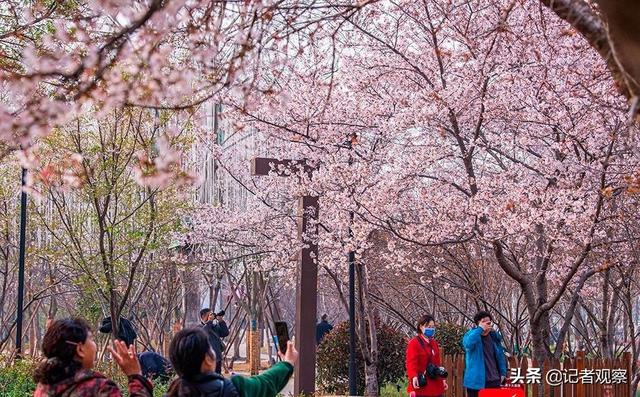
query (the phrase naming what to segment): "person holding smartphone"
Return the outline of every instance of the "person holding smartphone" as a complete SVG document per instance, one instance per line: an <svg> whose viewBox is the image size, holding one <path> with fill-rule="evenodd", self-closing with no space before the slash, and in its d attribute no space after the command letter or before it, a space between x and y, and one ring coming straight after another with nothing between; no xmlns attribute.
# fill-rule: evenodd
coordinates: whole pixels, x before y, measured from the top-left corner
<svg viewBox="0 0 640 397"><path fill-rule="evenodd" d="M493 322L490 313L483 311L479 311L474 317L475 327L470 329L463 337L463 346L465 350L465 369L463 382L464 386L467 390L467 397L477 397L480 389L496 389L500 388L506 378L507 370L507 366L503 347L501 343L502 339L499 333L493 330Z"/></svg>
<svg viewBox="0 0 640 397"><path fill-rule="evenodd" d="M279 351L278 354L282 361L277 363L261 374L249 377L238 375L233 376L229 379L215 372L217 360L214 351L210 345L207 333L201 328L193 328L179 331L171 341L169 349L169 357L172 365L178 376L170 385L165 397L276 397L287 384L294 371L294 366L298 358L298 353L292 341L286 342L286 352Z"/></svg>

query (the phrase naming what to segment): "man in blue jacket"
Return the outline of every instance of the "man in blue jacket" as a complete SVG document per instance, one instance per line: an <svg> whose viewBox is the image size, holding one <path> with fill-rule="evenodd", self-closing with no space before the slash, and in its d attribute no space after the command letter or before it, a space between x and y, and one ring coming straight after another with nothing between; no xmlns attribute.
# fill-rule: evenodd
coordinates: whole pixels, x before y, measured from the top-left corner
<svg viewBox="0 0 640 397"><path fill-rule="evenodd" d="M321 322L317 324L316 329L316 344L319 345L322 341L326 334L327 334L332 331L333 327L332 325L328 323L327 316L327 314L323 314L321 318Z"/></svg>
<svg viewBox="0 0 640 397"><path fill-rule="evenodd" d="M499 388L506 378L507 368L504 350L501 343L501 336L491 328L493 324L491 315L485 311L480 311L474 317L474 322L476 326L468 331L463 338L463 346L465 350L465 370L463 384L467 390L467 397L477 397L480 390L485 388L492 389Z"/></svg>

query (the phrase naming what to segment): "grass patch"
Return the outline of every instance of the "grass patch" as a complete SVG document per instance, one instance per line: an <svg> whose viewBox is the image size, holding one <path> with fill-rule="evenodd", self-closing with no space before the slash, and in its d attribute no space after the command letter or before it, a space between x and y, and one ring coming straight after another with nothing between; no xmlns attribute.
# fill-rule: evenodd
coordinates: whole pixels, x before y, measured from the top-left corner
<svg viewBox="0 0 640 397"><path fill-rule="evenodd" d="M403 378L403 380L387 384L383 386L380 390L380 397L407 397L406 386L407 388L407 380Z"/></svg>

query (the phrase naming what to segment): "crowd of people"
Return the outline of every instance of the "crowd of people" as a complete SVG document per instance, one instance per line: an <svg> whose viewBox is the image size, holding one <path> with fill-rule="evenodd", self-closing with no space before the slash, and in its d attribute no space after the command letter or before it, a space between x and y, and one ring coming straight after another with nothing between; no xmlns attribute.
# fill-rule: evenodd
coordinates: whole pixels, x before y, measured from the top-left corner
<svg viewBox="0 0 640 397"><path fill-rule="evenodd" d="M127 391L130 397L153 397L153 384L151 379L169 379L170 372L176 375L169 387L165 397L274 397L285 387L293 373L298 354L293 343L289 340L285 352L277 352L281 360L260 375L247 377L236 375L228 379L221 375L222 353L224 349L223 338L230 334L224 318L224 311L215 314L209 308L200 311L201 326L181 330L174 335L169 347L169 361L154 351L136 352L135 345L136 333L130 321L123 318L119 319L117 338L108 349L113 359L128 380ZM50 322L42 342L43 361L36 369L34 377L37 384L33 397L122 397L123 393L115 382L94 370L97 353L97 347L91 327L82 318L66 318ZM100 332L108 333L112 331L111 318L107 317L101 322Z"/></svg>
<svg viewBox="0 0 640 397"><path fill-rule="evenodd" d="M201 326L179 330L171 340L168 360L156 352L147 351L137 354L134 342L137 336L131 322L120 318L116 341L108 349L113 359L128 380L128 395L132 397L153 397L153 379L169 381L171 373L176 375L169 387L165 397L274 397L287 385L299 354L290 340L285 352L277 352L281 360L262 374L250 377L234 376L228 379L221 375L222 354L225 349L222 339L230 334L224 318L224 310L217 313L203 308L200 312ZM42 346L44 359L34 374L37 386L33 397L119 397L124 395L115 382L94 370L97 348L91 328L82 318L66 318L51 322L44 336ZM465 352L464 386L468 397L477 397L480 390L500 388L506 380L507 367L500 334L495 331L490 313L481 310L474 317L474 326L464 335L462 342ZM416 322L417 335L409 341L406 352L407 391L411 397L442 397L448 388L446 369L441 366L439 345L435 337L437 326L434 316L424 315ZM316 329L316 341L319 345L332 328L324 314ZM101 322L100 332L111 332L111 320L108 316Z"/></svg>
<svg viewBox="0 0 640 397"><path fill-rule="evenodd" d="M485 311L480 311L473 317L474 325L464 336L462 342L465 352L465 366L463 382L468 397L477 397L481 389L498 389L506 382L507 365L500 334L494 330L493 320L491 314ZM406 369L408 380L407 392L413 397L442 397L448 388L446 380L448 374L445 368L441 367L440 354L440 348L435 338L436 330L435 318L430 315L424 315L417 322L416 327L417 335L409 341L406 352Z"/></svg>

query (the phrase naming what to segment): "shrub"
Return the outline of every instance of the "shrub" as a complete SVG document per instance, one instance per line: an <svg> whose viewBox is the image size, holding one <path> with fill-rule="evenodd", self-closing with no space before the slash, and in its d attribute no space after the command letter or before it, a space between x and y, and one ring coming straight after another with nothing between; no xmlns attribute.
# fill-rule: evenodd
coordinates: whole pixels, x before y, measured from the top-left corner
<svg viewBox="0 0 640 397"><path fill-rule="evenodd" d="M32 396L35 389L35 383L33 379L33 370L36 364L31 359L26 359L22 360L18 360L7 366L0 367L0 395L8 397L27 397Z"/></svg>
<svg viewBox="0 0 640 397"><path fill-rule="evenodd" d="M154 388L153 393L154 397L163 397L166 393L168 390L170 383L170 381L164 382L155 382L154 380ZM127 389L122 389L125 390Z"/></svg>
<svg viewBox="0 0 640 397"><path fill-rule="evenodd" d="M26 358L22 360L16 361L8 366L0 366L0 396L5 397L31 397L36 387L33 377L37 362L30 358ZM98 363L96 370L102 373L116 382L122 391L126 393L128 381L126 376L121 373L112 363ZM154 382L154 397L162 397L168 389L169 382Z"/></svg>
<svg viewBox="0 0 640 397"><path fill-rule="evenodd" d="M119 387L121 391L126 392L128 388L128 382L127 378L118 368L114 361L110 361L108 362L101 362L97 364L95 369L100 372L108 378L113 380ZM165 381L156 380L152 382L154 386L153 393L153 397L161 397L165 395L171 382L172 379Z"/></svg>
<svg viewBox="0 0 640 397"><path fill-rule="evenodd" d="M397 382L387 384L381 388L380 393L380 397L407 397L407 391L406 393L407 383L407 378L404 379Z"/></svg>
<svg viewBox="0 0 640 397"><path fill-rule="evenodd" d="M329 394L348 394L349 384L348 374L349 356L349 322L343 322L335 327L323 340L317 351L317 381L320 389ZM398 381L405 376L405 353L408 340L405 335L389 326L376 321L379 354L378 373L379 387ZM360 345L356 350L357 386L359 396L364 394L364 363Z"/></svg>
<svg viewBox="0 0 640 397"><path fill-rule="evenodd" d="M444 354L450 355L457 354L464 354L464 349L462 343L462 339L467 329L459 324L443 322L437 324L437 329L435 338Z"/></svg>

